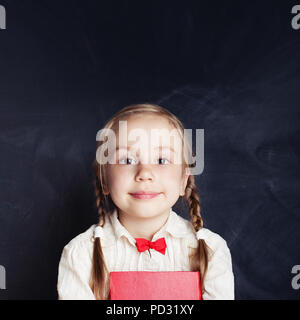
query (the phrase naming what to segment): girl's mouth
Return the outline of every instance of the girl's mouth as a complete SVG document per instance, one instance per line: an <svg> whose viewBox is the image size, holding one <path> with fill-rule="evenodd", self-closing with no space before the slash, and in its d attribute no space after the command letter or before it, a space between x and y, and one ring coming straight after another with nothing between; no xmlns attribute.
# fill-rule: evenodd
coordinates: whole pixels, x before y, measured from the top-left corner
<svg viewBox="0 0 300 320"><path fill-rule="evenodd" d="M130 193L131 196L137 199L151 199L158 196L161 193L151 192L140 192L136 193Z"/></svg>

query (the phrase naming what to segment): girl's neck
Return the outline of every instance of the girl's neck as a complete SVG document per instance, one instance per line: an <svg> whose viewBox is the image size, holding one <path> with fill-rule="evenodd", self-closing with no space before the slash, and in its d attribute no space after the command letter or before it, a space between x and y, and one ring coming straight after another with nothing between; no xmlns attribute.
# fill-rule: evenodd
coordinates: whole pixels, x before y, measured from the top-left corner
<svg viewBox="0 0 300 320"><path fill-rule="evenodd" d="M120 222L134 238L144 238L148 240L152 241L154 234L160 230L164 226L167 221L170 214L170 210L167 211L153 217L148 218L144 218L134 217L124 212L123 213L119 208L118 213L118 218Z"/></svg>

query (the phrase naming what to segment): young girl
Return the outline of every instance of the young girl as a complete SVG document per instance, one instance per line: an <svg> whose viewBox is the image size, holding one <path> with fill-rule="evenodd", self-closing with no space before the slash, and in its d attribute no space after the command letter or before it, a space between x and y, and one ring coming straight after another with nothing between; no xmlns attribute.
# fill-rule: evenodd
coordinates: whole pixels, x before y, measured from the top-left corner
<svg viewBox="0 0 300 320"><path fill-rule="evenodd" d="M116 163L99 163L98 159L94 160L96 201L98 210L99 220L97 225L92 225L89 229L75 237L64 247L60 261L57 287L59 299L109 299L110 272L117 271L200 271L202 299L234 299L234 278L230 251L225 240L217 234L203 227L203 222L200 212L200 203L193 175L188 171L189 166L184 155L187 149L183 136L184 132L183 125L177 117L162 107L151 104L139 104L129 106L121 110L105 125L104 129L112 129L116 134ZM142 143L140 152L134 155L134 146L120 132L119 125L121 121L126 121L128 137L132 131L141 129L145 133L142 139L147 139L155 129L171 131L175 129L178 139L173 139L174 144L161 145L157 148L149 148L147 143ZM189 208L190 221L185 219L171 209L180 197L184 198ZM180 151L181 164L174 163L175 156ZM103 145L104 141L99 141L97 148ZM150 156L154 161L149 161ZM146 243L148 247L142 247Z"/></svg>

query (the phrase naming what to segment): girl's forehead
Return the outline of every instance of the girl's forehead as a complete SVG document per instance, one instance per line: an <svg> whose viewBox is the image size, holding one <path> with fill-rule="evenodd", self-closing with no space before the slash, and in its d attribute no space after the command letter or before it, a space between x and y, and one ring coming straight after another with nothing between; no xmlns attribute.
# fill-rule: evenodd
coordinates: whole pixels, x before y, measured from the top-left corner
<svg viewBox="0 0 300 320"><path fill-rule="evenodd" d="M180 136L178 129L166 118L162 116L149 114L143 115L134 115L126 119L121 120L117 125L116 129L117 139L117 145L121 145L127 140L140 141L144 141L148 143L163 145L181 145L182 142ZM121 138L124 142L119 143ZM125 138L127 135L127 139Z"/></svg>
<svg viewBox="0 0 300 320"><path fill-rule="evenodd" d="M120 120L123 122L126 122L127 132L138 129L143 129L144 131L148 131L148 133L153 129L166 129L171 131L171 130L175 129L174 125L172 125L168 119L162 116L153 114L146 114L148 113L141 115L133 115L128 118ZM118 130L120 121L118 122L116 130L117 128Z"/></svg>

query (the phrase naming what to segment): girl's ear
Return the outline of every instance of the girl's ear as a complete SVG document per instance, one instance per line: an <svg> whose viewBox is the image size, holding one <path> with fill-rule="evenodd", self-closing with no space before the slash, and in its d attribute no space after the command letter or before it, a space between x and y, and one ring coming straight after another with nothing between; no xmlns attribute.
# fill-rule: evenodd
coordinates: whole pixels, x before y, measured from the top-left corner
<svg viewBox="0 0 300 320"><path fill-rule="evenodd" d="M184 196L185 195L185 191L187 184L188 179L190 175L189 171L185 171L183 176L182 181L180 193L180 196Z"/></svg>

